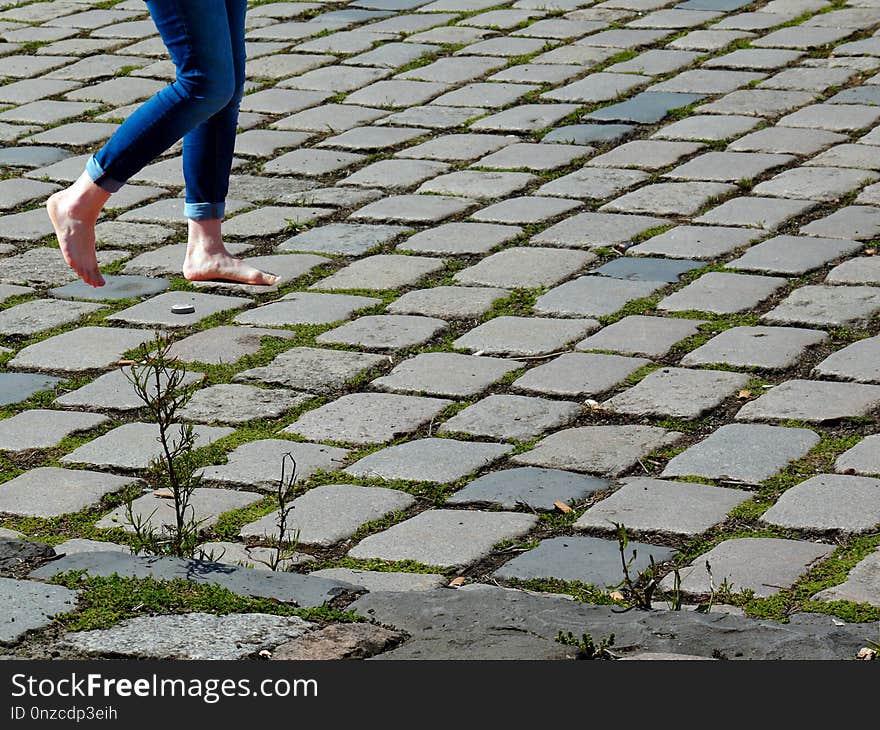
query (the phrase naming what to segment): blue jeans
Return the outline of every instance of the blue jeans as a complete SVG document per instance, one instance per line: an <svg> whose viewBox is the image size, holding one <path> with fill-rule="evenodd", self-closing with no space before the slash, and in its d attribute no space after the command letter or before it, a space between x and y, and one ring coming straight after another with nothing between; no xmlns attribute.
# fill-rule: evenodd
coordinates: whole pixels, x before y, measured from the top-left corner
<svg viewBox="0 0 880 730"><path fill-rule="evenodd" d="M205 220L223 217L236 136L239 108L245 82L245 18L248 0L144 0L177 71L175 81L157 93L126 120L102 149L89 159L86 170L90 178L107 192L117 192L127 180L183 137L183 170L186 187L184 214L190 219Z"/></svg>

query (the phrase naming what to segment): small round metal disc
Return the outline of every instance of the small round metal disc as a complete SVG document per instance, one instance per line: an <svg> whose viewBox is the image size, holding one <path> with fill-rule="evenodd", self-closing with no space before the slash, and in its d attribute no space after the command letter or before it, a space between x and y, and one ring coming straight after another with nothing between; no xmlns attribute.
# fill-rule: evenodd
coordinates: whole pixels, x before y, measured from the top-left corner
<svg viewBox="0 0 880 730"><path fill-rule="evenodd" d="M176 304L171 307L171 312L174 314L179 314L183 315L187 314L191 314L195 312L195 306L188 304Z"/></svg>

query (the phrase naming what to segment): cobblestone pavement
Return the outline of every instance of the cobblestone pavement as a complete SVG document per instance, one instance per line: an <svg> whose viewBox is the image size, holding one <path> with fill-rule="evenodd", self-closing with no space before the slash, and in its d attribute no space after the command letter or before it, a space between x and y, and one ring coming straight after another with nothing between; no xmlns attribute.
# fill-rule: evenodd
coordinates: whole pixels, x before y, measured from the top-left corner
<svg viewBox="0 0 880 730"><path fill-rule="evenodd" d="M233 251L282 277L270 291L220 282L189 284L180 275L185 240L179 146L136 176L112 201L97 229L105 289L85 288L61 261L43 205L49 194L78 177L87 158L136 107L174 76L142 1L57 0L17 3L0 0L0 575L0 652L21 655L251 656L266 647L287 658L323 655L457 656L463 643L419 636L418 608L472 617L471 656L569 657L576 649L554 642L555 630L616 629L623 654L649 650L708 656L852 656L876 636L880 609L880 254L880 2L876 0L606 0L355 0L351 2L252 2L248 17L249 65L225 229ZM276 522L270 492L288 450L298 462L302 488L291 517L300 545L285 574L244 567L199 571L183 559L129 556L122 499L135 493L137 512L159 524L168 507L144 480L157 435L119 366L157 330L176 331L175 353L201 387L183 415L196 424L204 484L193 499L205 543L220 544L224 562L255 565ZM634 574L654 561L665 565L662 590L681 594L687 610L717 592L717 619L690 611L607 613L623 574L613 522L627 526ZM151 578L220 586L245 602L223 620L202 599L184 619L177 604L134 601L109 621L95 607L116 605L111 582ZM354 608L398 631L277 614L279 605L347 607L364 590ZM48 580L69 570L86 570L90 581ZM686 638L661 643L651 621ZM194 305L194 315L171 314L180 303Z"/></svg>

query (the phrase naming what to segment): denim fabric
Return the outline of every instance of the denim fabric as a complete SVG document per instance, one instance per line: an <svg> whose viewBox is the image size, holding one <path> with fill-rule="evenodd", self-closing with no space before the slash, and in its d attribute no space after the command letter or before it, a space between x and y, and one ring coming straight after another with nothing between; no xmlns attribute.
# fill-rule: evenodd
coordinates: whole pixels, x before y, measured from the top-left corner
<svg viewBox="0 0 880 730"><path fill-rule="evenodd" d="M106 191L115 193L131 177L183 137L183 172L186 185L185 214L190 219L203 220L223 217L235 142L239 108L245 81L245 32L246 0L144 0L177 69L176 80L147 101L124 122L105 146L88 161L86 170L92 180Z"/></svg>

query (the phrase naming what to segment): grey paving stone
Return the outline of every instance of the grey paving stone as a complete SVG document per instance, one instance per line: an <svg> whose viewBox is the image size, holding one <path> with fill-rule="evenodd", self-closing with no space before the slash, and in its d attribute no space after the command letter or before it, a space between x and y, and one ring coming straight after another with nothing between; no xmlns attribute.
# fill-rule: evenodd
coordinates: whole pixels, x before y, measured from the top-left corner
<svg viewBox="0 0 880 730"><path fill-rule="evenodd" d="M269 236L289 231L299 225L311 223L328 215L328 211L316 208L310 208L279 206L264 206L244 213L240 213L235 216L224 221L224 233L233 238L240 238Z"/></svg>
<svg viewBox="0 0 880 730"><path fill-rule="evenodd" d="M273 547L246 546L241 543L216 541L200 544L196 551L196 555L199 559L212 561L224 564L252 568L257 570L270 571L274 560L277 556ZM294 551L280 561L277 566L278 570L284 572L294 570L296 566L300 566L315 561L313 557L305 553Z"/></svg>
<svg viewBox="0 0 880 730"><path fill-rule="evenodd" d="M270 327L282 327L309 324L328 324L349 318L359 310L381 304L381 300L369 297L301 292L284 295L281 300L246 311L234 317L237 323Z"/></svg>
<svg viewBox="0 0 880 730"><path fill-rule="evenodd" d="M126 545L120 545L110 542L87 539L72 538L54 547L57 555L66 555L90 552L115 552L130 553L130 548Z"/></svg>
<svg viewBox="0 0 880 730"><path fill-rule="evenodd" d="M696 370L669 367L652 372L635 386L604 402L604 407L618 413L643 416L648 415L688 419L695 419L719 406L725 400L747 384L749 376L722 371Z"/></svg>
<svg viewBox="0 0 880 730"><path fill-rule="evenodd" d="M665 126L653 134L652 138L664 139L698 141L720 141L739 136L748 132L761 122L753 117L738 115L704 115L696 114Z"/></svg>
<svg viewBox="0 0 880 730"><path fill-rule="evenodd" d="M681 591L686 595L705 595L711 593L713 580L716 588L726 580L734 593L751 589L756 597L769 597L792 585L796 580L833 551L833 546L810 542L772 538L735 538L721 543L695 560L693 564L681 570ZM667 577L660 585L665 589L671 589L672 581ZM711 567L711 577L706 568L707 562Z"/></svg>
<svg viewBox="0 0 880 730"><path fill-rule="evenodd" d="M34 289L28 287L5 284L0 284L0 303L4 302L9 299L15 297L28 294L33 293Z"/></svg>
<svg viewBox="0 0 880 730"><path fill-rule="evenodd" d="M755 186L754 193L762 195L815 200L826 202L834 202L878 178L878 174L868 170L837 168L839 167L802 167L782 172L773 178Z"/></svg>
<svg viewBox="0 0 880 730"><path fill-rule="evenodd" d="M593 152L594 148L588 146L555 144L551 146L541 143L520 143L508 146L479 160L474 166L499 169L526 169L536 171L546 171L566 167L572 164L578 159L586 156Z"/></svg>
<svg viewBox="0 0 880 730"><path fill-rule="evenodd" d="M693 159L669 172L666 176L674 179L695 180L735 181L757 177L771 169L793 162L795 158L789 155L774 155L761 153L709 152ZM793 195L788 197L798 197Z"/></svg>
<svg viewBox="0 0 880 730"><path fill-rule="evenodd" d="M532 224L541 223L581 207L578 202L558 198L526 196L508 199L481 209L471 216L472 220L504 224Z"/></svg>
<svg viewBox="0 0 880 730"><path fill-rule="evenodd" d="M601 144L616 142L624 138L633 132L634 126L625 124L576 124L556 128L542 138L542 143L555 143L585 145L600 143Z"/></svg>
<svg viewBox="0 0 880 730"><path fill-rule="evenodd" d="M741 490L636 477L623 480L623 486L611 495L592 506L575 522L574 527L581 529L615 530L614 523L623 524L628 530L691 536L700 534L724 520L731 509L750 499L749 493Z"/></svg>
<svg viewBox="0 0 880 730"><path fill-rule="evenodd" d="M314 625L294 616L277 616L255 613L220 616L199 612L179 615L141 616L128 619L108 629L84 631L66 634L61 644L90 656L108 656L144 659L235 660L245 659L306 634Z"/></svg>
<svg viewBox="0 0 880 730"><path fill-rule="evenodd" d="M447 172L450 168L449 164L441 162L424 160L387 159L376 162L361 169L345 178L342 182L351 185L389 189L403 189L412 187L443 173Z"/></svg>
<svg viewBox="0 0 880 730"><path fill-rule="evenodd" d="M393 127L387 126L363 127L355 128L326 139L319 143L316 147L336 147L349 150L368 151L382 151L405 144L428 133L426 129L403 127Z"/></svg>
<svg viewBox="0 0 880 730"><path fill-rule="evenodd" d="M319 177L331 174L365 161L367 159L364 155L335 151L312 149L303 149L301 150L294 150L270 161L263 166L264 171L271 173L302 175L308 177Z"/></svg>
<svg viewBox="0 0 880 730"><path fill-rule="evenodd" d="M234 382L254 382L274 386L286 387L316 393L329 393L343 388L346 384L362 374L377 367L388 359L374 354L305 347L295 347L280 354L268 365L244 371L233 377Z"/></svg>
<svg viewBox="0 0 880 730"><path fill-rule="evenodd" d="M158 294L169 288L170 284L169 280L132 275L104 275L105 285L97 289L92 288L83 282L79 281L49 290L49 295L61 299L76 299L96 301L116 301L124 299L139 298Z"/></svg>
<svg viewBox="0 0 880 730"><path fill-rule="evenodd" d="M345 396L305 413L282 431L313 441L327 441L363 444L385 443L413 432L431 421L452 402L444 399L382 393L358 393Z"/></svg>
<svg viewBox="0 0 880 730"><path fill-rule="evenodd" d="M880 310L880 288L867 286L853 286L849 287L808 285L795 290L778 305L762 318L766 322L776 324L799 324L819 326L843 326L866 322Z"/></svg>
<svg viewBox="0 0 880 730"><path fill-rule="evenodd" d="M479 262L456 273L453 278L458 284L492 286L502 288L534 288L552 285L580 271L596 257L586 252L532 247L512 247L486 257Z"/></svg>
<svg viewBox="0 0 880 730"><path fill-rule="evenodd" d="M858 242L849 240L802 236L778 236L750 247L742 256L727 263L725 267L742 270L763 271L784 274L801 274L825 266L829 263L844 256L851 255L861 250L863 245Z"/></svg>
<svg viewBox="0 0 880 730"><path fill-rule="evenodd" d="M336 568L329 568L313 571L310 575L331 579L359 586L370 592L387 592L430 591L444 586L449 582L443 574L372 571L358 569Z"/></svg>
<svg viewBox="0 0 880 730"><path fill-rule="evenodd" d="M446 503L455 505L487 503L509 509L513 509L524 504L534 509L552 511L557 500L569 504L581 501L594 493L609 488L609 481L556 469L547 469L532 467L519 467L491 472L473 481L447 499Z"/></svg>
<svg viewBox="0 0 880 730"><path fill-rule="evenodd" d="M758 130L733 141L727 148L732 151L760 152L777 154L781 153L801 155L810 155L815 154L835 143L846 139L843 135L825 130L776 126Z"/></svg>
<svg viewBox="0 0 880 730"><path fill-rule="evenodd" d="M31 201L42 200L61 187L57 185L23 178L11 178L0 181L0 210L6 211L11 210Z"/></svg>
<svg viewBox="0 0 880 730"><path fill-rule="evenodd" d="M525 580L542 579L553 579L586 583L602 589L614 588L622 582L624 576L617 542L591 537L564 536L542 540L537 547L509 561L494 573L496 578ZM672 559L676 551L670 548L631 541L626 551L627 559L633 558L630 569L636 572L649 568L651 557L657 564Z"/></svg>
<svg viewBox="0 0 880 730"><path fill-rule="evenodd" d="M178 412L183 420L210 423L244 424L254 421L279 417L289 410L309 400L310 396L283 389L269 389L237 384L219 384L197 391L187 405Z"/></svg>
<svg viewBox="0 0 880 730"><path fill-rule="evenodd" d="M802 227L800 234L860 240L869 240L877 237L880 232L880 209L870 206L853 205L840 208L827 216L813 221Z"/></svg>
<svg viewBox="0 0 880 730"><path fill-rule="evenodd" d="M412 393L424 393L436 396L453 397L464 397L477 395L508 374L521 367L520 363L507 359L437 352L419 354L402 361L388 375L377 378L370 383L374 388L391 392Z"/></svg>
<svg viewBox="0 0 880 730"><path fill-rule="evenodd" d="M766 74L748 71L734 71L707 69L700 68L683 72L666 81L661 82L650 87L649 92L658 93L721 94L726 94L749 84L766 78Z"/></svg>
<svg viewBox="0 0 880 730"><path fill-rule="evenodd" d="M463 162L475 160L518 141L516 137L490 134L457 134L439 136L429 141L396 153L395 157L402 158L438 160L450 162Z"/></svg>
<svg viewBox="0 0 880 730"><path fill-rule="evenodd" d="M41 629L50 625L56 615L67 613L75 609L78 593L62 586L49 585L32 581L0 578L0 598L4 606L4 613L0 623L0 644L13 644L31 631Z"/></svg>
<svg viewBox="0 0 880 730"><path fill-rule="evenodd" d="M673 110L685 107L702 100L705 96L701 94L664 91L645 91L636 95L629 100L607 106L587 114L583 119L607 122L630 122L642 124L651 124L659 122L667 116Z"/></svg>
<svg viewBox="0 0 880 730"><path fill-rule="evenodd" d="M496 109L511 105L528 93L540 88L534 85L497 82L475 82L445 93L434 99L431 103L443 106Z"/></svg>
<svg viewBox="0 0 880 730"><path fill-rule="evenodd" d="M495 317L462 335L453 342L453 347L477 353L496 354L506 354L514 356L525 356L546 354L564 347L575 340L579 340L598 328L598 323L591 319L560 319L508 316Z"/></svg>
<svg viewBox="0 0 880 730"><path fill-rule="evenodd" d="M398 78L454 84L472 81L506 66L503 60L495 58L480 56L441 57L430 64L409 70L397 75Z"/></svg>
<svg viewBox="0 0 880 730"><path fill-rule="evenodd" d="M533 368L513 382L511 387L517 391L575 398L576 397L593 396L607 391L625 380L629 375L651 362L642 358L633 358L602 354L565 353L546 363Z"/></svg>
<svg viewBox="0 0 880 730"><path fill-rule="evenodd" d="M422 106L411 107L391 114L376 123L380 125L385 124L393 124L403 126L410 126L425 127L431 129L445 130L455 128L486 114L486 109L463 107L440 107L436 105L427 104Z"/></svg>
<svg viewBox="0 0 880 730"><path fill-rule="evenodd" d="M77 275L67 265L57 248L35 247L16 255L4 257L2 270L0 270L0 283L42 286L60 286L76 279ZM124 252L113 250L99 250L96 255L100 266L108 265L127 256ZM26 234L20 238L20 234L11 233L13 241L30 240ZM0 222L0 237L4 237L2 230L2 222ZM45 211L37 210L40 216L45 216Z"/></svg>
<svg viewBox="0 0 880 730"><path fill-rule="evenodd" d="M639 460L659 448L672 445L682 437L680 433L656 427L635 425L631 426L587 426L563 430L545 437L533 449L512 457L511 462L520 465L569 470L613 477L625 472L637 464Z"/></svg>
<svg viewBox="0 0 880 730"><path fill-rule="evenodd" d="M281 244L277 250L311 252L323 254L359 255L391 241L410 230L404 227L360 224L332 223L327 225L316 227L294 236Z"/></svg>
<svg viewBox="0 0 880 730"><path fill-rule="evenodd" d="M814 104L800 109L779 119L777 123L782 126L812 128L841 132L852 132L861 130L874 125L880 117L880 108L870 106L852 105Z"/></svg>
<svg viewBox="0 0 880 730"><path fill-rule="evenodd" d="M281 476L283 458L289 454L297 464L295 483L302 483L318 470L332 471L340 467L349 454L348 450L319 444L305 443L279 439L266 439L246 443L229 452L227 464L205 467L198 472L205 483L226 486L255 488L264 491L275 491Z"/></svg>
<svg viewBox="0 0 880 730"><path fill-rule="evenodd" d="M249 568L179 558L136 556L113 552L70 554L31 574L32 578L49 579L55 575L72 570L83 570L90 576L109 577L115 574L121 577L144 578L165 581L180 579L202 584L221 586L239 595L271 599L304 607L320 606L343 594L353 592L353 587L340 582L288 572L261 571Z"/></svg>
<svg viewBox="0 0 880 730"><path fill-rule="evenodd" d="M153 339L156 334L152 330L105 327L80 327L75 330L56 335L24 348L7 364L12 367L67 372L72 373L107 368L115 364L124 353Z"/></svg>
<svg viewBox="0 0 880 730"><path fill-rule="evenodd" d="M270 88L246 95L241 104L241 110L247 112L253 112L277 115L294 113L317 105L326 100L332 95L328 92L322 91L310 91Z"/></svg>
<svg viewBox="0 0 880 730"><path fill-rule="evenodd" d="M539 131L552 126L570 114L578 110L578 106L574 104L520 104L516 106L480 119L470 125L470 129L477 131L515 132ZM554 69L561 68L556 66L533 67L535 68ZM537 76L537 72L531 75Z"/></svg>
<svg viewBox="0 0 880 730"><path fill-rule="evenodd" d="M196 487L190 496L189 507L192 517L204 528L210 527L217 522L223 513L243 508L260 501L264 497L257 493L237 490ZM139 520L160 532L173 528L176 523L176 514L174 500L158 496L154 493L149 493L135 499L131 505L134 520ZM135 526L129 519L127 504L116 508L97 522L96 527L103 529L110 529L120 527L127 532L135 533Z"/></svg>
<svg viewBox="0 0 880 730"><path fill-rule="evenodd" d="M253 301L247 298L178 291L164 293L109 316L107 321L122 322L138 325L149 325L173 328L180 328L193 325L208 317L218 313L243 308ZM190 305L196 309L192 314L178 314L171 312L174 305Z"/></svg>
<svg viewBox="0 0 880 730"><path fill-rule="evenodd" d="M371 349L392 350L420 345L430 340L448 326L444 320L435 318L410 315L369 315L360 317L352 321L341 325L320 335L316 339L317 344L345 344Z"/></svg>
<svg viewBox="0 0 880 730"><path fill-rule="evenodd" d="M694 215L718 198L727 196L737 190L736 186L715 182L680 182L676 183L658 183L644 186L634 191L625 194L602 206L599 210L626 213L641 213L661 215L671 215L684 217Z"/></svg>
<svg viewBox="0 0 880 730"><path fill-rule="evenodd" d="M510 58L526 55L532 55L545 49L547 42L541 39L529 38L496 37L474 43L456 52L463 55L481 55L493 57Z"/></svg>
<svg viewBox="0 0 880 730"><path fill-rule="evenodd" d="M228 364L236 362L247 355L255 354L262 349L262 337L270 337L288 339L296 335L292 331L225 325L204 330L174 342L168 354L185 363Z"/></svg>
<svg viewBox="0 0 880 730"><path fill-rule="evenodd" d="M785 491L777 501L761 518L763 522L777 526L802 530L854 533L866 532L874 528L880 518L880 480L865 477L834 474L820 474L798 484Z"/></svg>
<svg viewBox="0 0 880 730"><path fill-rule="evenodd" d="M714 226L697 226L681 225L663 232L627 249L627 254L639 256L646 255L657 255L675 258L682 258L702 260L712 260L743 247L761 235L753 230L732 227Z"/></svg>
<svg viewBox="0 0 880 730"><path fill-rule="evenodd" d="M816 201L800 200L788 200L773 198L743 196L729 200L693 219L695 223L717 224L731 226L744 226L769 230L776 230L789 220L802 214L817 206Z"/></svg>
<svg viewBox="0 0 880 730"><path fill-rule="evenodd" d="M768 118L774 118L798 108L814 100L816 96L814 92L794 91L785 91L765 89L745 89L732 92L713 102L705 104L698 108L700 112L726 114L738 113Z"/></svg>
<svg viewBox="0 0 880 730"><path fill-rule="evenodd" d="M434 509L422 513L385 531L366 538L348 552L351 557L368 559L375 558L386 560L414 560L423 564L447 567L468 565L489 554L495 544L503 540L522 537L538 522L535 516L516 513Z"/></svg>
<svg viewBox="0 0 880 730"><path fill-rule="evenodd" d="M709 68L715 67L737 69L772 70L786 66L801 58L805 54L800 51L771 48L752 47L745 49L738 49L717 57L712 58L705 62L704 67ZM763 39L759 39L752 46L760 46Z"/></svg>
<svg viewBox="0 0 880 730"><path fill-rule="evenodd" d="M463 318L468 319L477 319L490 310L494 303L509 296L510 292L504 289L473 286L437 286L408 292L387 306L387 312L391 314L412 314L445 319Z"/></svg>
<svg viewBox="0 0 880 730"><path fill-rule="evenodd" d="M857 341L833 353L817 365L814 371L817 375L844 380L852 380L860 382L880 383L880 337L873 337Z"/></svg>
<svg viewBox="0 0 880 730"><path fill-rule="evenodd" d="M771 370L784 370L796 366L807 349L827 341L828 336L820 331L787 327L755 327L741 326L728 329L720 333L703 345L684 356L681 361L681 365L692 366L719 364L735 367L756 368Z"/></svg>
<svg viewBox="0 0 880 730"><path fill-rule="evenodd" d="M378 520L391 513L406 510L417 501L409 494L393 489L342 484L317 486L295 499L285 535L287 539L297 539L299 544L327 546L352 537L362 525ZM259 539L278 538L278 513L274 512L241 528L240 536L246 539L255 538Z"/></svg>
<svg viewBox="0 0 880 730"><path fill-rule="evenodd" d="M532 237L531 243L579 248L592 248L610 246L625 242L651 229L669 223L665 219L647 216L589 212L575 215L552 226Z"/></svg>
<svg viewBox="0 0 880 730"><path fill-rule="evenodd" d="M407 223L437 223L465 212L476 206L475 201L455 197L435 195L395 195L367 205L351 215L350 219L376 222L393 221Z"/></svg>
<svg viewBox="0 0 880 730"><path fill-rule="evenodd" d="M605 168L584 168L554 179L538 188L537 194L585 199L605 200L648 179L649 173L637 170Z"/></svg>
<svg viewBox="0 0 880 730"><path fill-rule="evenodd" d="M875 170L880 169L880 151L871 144L839 144L828 149L805 163L805 165L827 168L854 168L851 174L858 174L865 170Z"/></svg>
<svg viewBox="0 0 880 730"><path fill-rule="evenodd" d="M736 415L737 420L748 421L797 420L820 423L867 416L880 407L880 386L848 383L806 380L789 380L768 390L757 399L745 404Z"/></svg>
<svg viewBox="0 0 880 730"><path fill-rule="evenodd" d="M704 146L700 143L659 140L638 140L627 142L603 154L593 158L586 164L592 166L626 168L631 167L642 169L656 170L670 166L682 158L697 152Z"/></svg>
<svg viewBox="0 0 880 730"><path fill-rule="evenodd" d="M38 299L19 304L0 311L0 335L26 337L44 331L54 329L73 323L104 308L98 304L82 302L66 302L50 299Z"/></svg>
<svg viewBox="0 0 880 730"><path fill-rule="evenodd" d="M636 88L650 82L652 77L629 73L618 73L594 72L583 79L542 94L540 98L552 101L594 103L613 100L619 96L624 95Z"/></svg>
<svg viewBox="0 0 880 730"><path fill-rule="evenodd" d="M468 197L479 199L488 199L505 197L521 190L536 180L535 176L521 172L501 172L473 171L469 170L449 173L434 178L422 184L415 192Z"/></svg>
<svg viewBox="0 0 880 730"><path fill-rule="evenodd" d="M5 406L22 402L39 392L53 389L58 384L62 382L59 378L38 374L2 372L0 376L0 405Z"/></svg>
<svg viewBox="0 0 880 730"><path fill-rule="evenodd" d="M433 482L442 484L451 483L495 462L510 451L512 447L504 444L458 441L448 438L433 438L429 437L385 448L364 457L343 470L347 473L356 477Z"/></svg>
<svg viewBox="0 0 880 730"><path fill-rule="evenodd" d="M847 68L823 68L793 67L781 71L758 84L758 88L771 88L813 91L824 91L832 87L845 85L856 74L855 70Z"/></svg>
<svg viewBox="0 0 880 730"><path fill-rule="evenodd" d="M720 314L730 314L754 308L787 285L787 280L783 278L719 272L710 272L703 275L682 289L667 296L658 303L658 309L669 311L702 311Z"/></svg>
<svg viewBox="0 0 880 730"><path fill-rule="evenodd" d="M66 464L86 464L103 468L117 467L122 469L139 470L148 468L152 460L162 455L162 448L158 438L158 428L155 424L134 422L124 424L97 438L79 447L59 460ZM223 427L202 426L199 425L192 427L196 438L195 448L202 448L232 433L235 429ZM179 434L174 436L173 444L179 442Z"/></svg>
<svg viewBox="0 0 880 730"><path fill-rule="evenodd" d="M106 373L77 389L66 393L55 399L52 405L74 408L83 408L89 410L133 411L145 407L144 403L137 393L131 381L131 366L117 368ZM198 382L202 377L200 373L186 372L182 377L182 385L187 386ZM161 376L161 382L167 386L169 374ZM151 383L149 387L153 397L156 393L156 386Z"/></svg>
<svg viewBox="0 0 880 730"><path fill-rule="evenodd" d="M388 115L388 111L384 110L358 106L351 104L324 104L317 107L298 112L271 124L272 129L307 131L314 132L341 132L359 125L375 121Z"/></svg>
<svg viewBox="0 0 880 730"><path fill-rule="evenodd" d="M440 426L438 433L463 433L474 436L514 441L526 441L537 437L547 431L567 425L579 415L582 409L581 404L565 401L556 401L517 395L496 394L491 395L464 409Z"/></svg>
<svg viewBox="0 0 880 730"><path fill-rule="evenodd" d="M728 424L721 427L704 440L671 459L662 473L661 477L670 477L692 475L714 479L729 480L754 484L766 480L780 472L792 461L803 457L820 442L819 436L809 429L776 427L756 424Z"/></svg>
<svg viewBox="0 0 880 730"><path fill-rule="evenodd" d="M880 284L880 258L870 257L854 257L833 268L825 278L825 282L836 284L840 283L847 284Z"/></svg>
<svg viewBox="0 0 880 730"><path fill-rule="evenodd" d="M0 450L4 451L19 452L31 449L42 449L54 447L67 437L75 433L87 431L109 423L109 419L102 415L37 409L21 412L11 417L0 420Z"/></svg>
<svg viewBox="0 0 880 730"><path fill-rule="evenodd" d="M68 514L73 514L99 505L103 497L120 491L137 483L134 479L78 469L71 470L54 467L36 467L0 485L0 511L11 514L30 517L53 518Z"/></svg>
<svg viewBox="0 0 880 730"><path fill-rule="evenodd" d="M522 229L516 226L469 222L456 222L435 226L415 234L396 247L401 250L444 255L479 254L487 253L497 246L512 240L522 233Z"/></svg>
<svg viewBox="0 0 880 730"><path fill-rule="evenodd" d="M666 75L677 71L690 65L700 57L699 53L679 50L657 49L650 49L631 59L609 66L606 70L611 73L625 73L646 74L652 76Z"/></svg>
<svg viewBox="0 0 880 730"><path fill-rule="evenodd" d="M858 603L867 603L874 606L880 606L880 586L877 578L880 567L880 551L875 551L863 559L850 570L846 581L819 592L813 598L817 600L833 601L842 600Z"/></svg>
<svg viewBox="0 0 880 730"><path fill-rule="evenodd" d="M577 350L609 350L631 355L643 355L649 357L664 357L675 344L698 333L700 325L705 324L705 320L699 320L676 318L665 318L636 315L631 315L607 326L578 344Z"/></svg>
<svg viewBox="0 0 880 730"><path fill-rule="evenodd" d="M536 299L535 312L560 316L588 316L595 317L613 314L632 301L648 297L664 286L666 282L656 281L633 281L602 276L582 276L554 288Z"/></svg>
<svg viewBox="0 0 880 730"><path fill-rule="evenodd" d="M378 81L348 95L344 103L380 108L397 109L425 103L449 90L449 84L433 82L395 79L391 80Z"/></svg>

